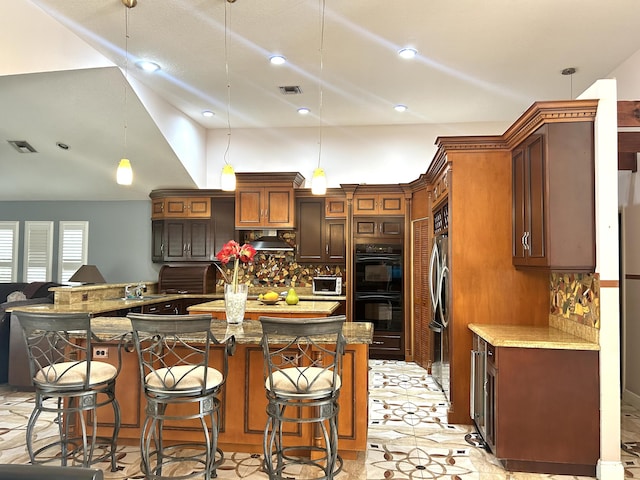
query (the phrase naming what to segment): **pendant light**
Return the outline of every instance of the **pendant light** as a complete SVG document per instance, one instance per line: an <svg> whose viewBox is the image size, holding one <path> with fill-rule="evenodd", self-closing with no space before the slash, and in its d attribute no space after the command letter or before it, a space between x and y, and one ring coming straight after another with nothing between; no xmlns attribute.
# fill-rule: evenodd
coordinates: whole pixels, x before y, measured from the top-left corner
<svg viewBox="0 0 640 480"><path fill-rule="evenodd" d="M319 0L320 20L320 62L319 85L319 120L320 124L319 129L319 133L318 164L312 175L311 186L312 195L325 195L327 187L327 179L324 171L320 166L322 151L323 116L323 52L324 34L325 12L325 0Z"/></svg>
<svg viewBox="0 0 640 480"><path fill-rule="evenodd" d="M228 0L225 3L225 15L224 38L225 60L225 68L227 83L227 144L224 155L224 165L221 174L221 189L224 191L234 191L236 187L236 178L234 170L228 160L228 156L230 147L231 139L230 111L231 95L228 54L228 27L230 12L228 15L228 3L234 3L236 0Z"/></svg>
<svg viewBox="0 0 640 480"><path fill-rule="evenodd" d="M130 160L126 158L127 142L127 101L128 77L128 65L129 61L128 42L129 34L128 30L129 24L129 10L137 5L137 0L122 0L123 5L126 7L125 12L125 71L124 94L124 154L117 167L116 178L117 183L121 185L131 185L133 180L133 172Z"/></svg>

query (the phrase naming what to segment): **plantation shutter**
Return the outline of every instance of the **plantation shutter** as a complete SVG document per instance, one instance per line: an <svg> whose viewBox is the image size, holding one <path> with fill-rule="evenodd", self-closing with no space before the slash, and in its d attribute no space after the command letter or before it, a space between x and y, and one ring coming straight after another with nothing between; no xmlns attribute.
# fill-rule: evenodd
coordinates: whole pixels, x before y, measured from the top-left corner
<svg viewBox="0 0 640 480"><path fill-rule="evenodd" d="M25 224L25 254L24 277L24 282L47 281L51 281L52 275L52 248L53 222L31 222L27 221Z"/></svg>
<svg viewBox="0 0 640 480"><path fill-rule="evenodd" d="M59 282L64 283L83 265L87 263L88 224L88 222L80 222L60 221L59 258Z"/></svg>
<svg viewBox="0 0 640 480"><path fill-rule="evenodd" d="M19 222L13 221L11 222L0 222L0 283L12 283L17 281L17 268L18 246L18 228Z"/></svg>

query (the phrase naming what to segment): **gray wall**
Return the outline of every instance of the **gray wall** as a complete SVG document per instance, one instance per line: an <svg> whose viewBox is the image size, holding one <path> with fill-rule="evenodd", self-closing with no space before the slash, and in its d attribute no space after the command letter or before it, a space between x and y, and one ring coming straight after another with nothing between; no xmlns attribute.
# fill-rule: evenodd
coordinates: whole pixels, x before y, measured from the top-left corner
<svg viewBox="0 0 640 480"><path fill-rule="evenodd" d="M54 221L54 248L53 268L54 276L58 273L57 249L59 232L57 222L62 221L89 221L88 264L96 264L108 283L125 283L141 281L156 281L160 265L151 263L151 201L91 202L54 201L50 202L30 201L22 202L0 202L0 221L20 221L19 255L19 264L18 281L22 281L24 230L24 221Z"/></svg>

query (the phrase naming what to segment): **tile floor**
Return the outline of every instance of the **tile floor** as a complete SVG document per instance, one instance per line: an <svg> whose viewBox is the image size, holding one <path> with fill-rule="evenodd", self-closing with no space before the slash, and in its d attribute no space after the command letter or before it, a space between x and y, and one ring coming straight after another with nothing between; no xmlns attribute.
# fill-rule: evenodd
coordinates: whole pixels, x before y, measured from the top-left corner
<svg viewBox="0 0 640 480"><path fill-rule="evenodd" d="M343 471L337 476L337 480L412 480L435 479L468 480L474 479L503 480L583 479L588 477L544 475L504 471L491 454L467 441L474 433L470 426L446 424L446 399L425 370L412 363L372 360L370 365L369 435L367 452L355 460L345 460ZM0 385L0 463L29 463L24 445L25 425L32 408L32 394L14 391L6 385ZM640 478L640 412L625 404L622 414L622 455L626 478ZM218 479L241 478L255 480L268 478L260 469L261 455L226 452L225 462L218 470ZM110 472L107 463L96 465L105 469L105 479L141 479L137 447L121 446L118 463L120 468L118 472ZM52 421L48 426L43 426L42 436L47 430L56 428ZM291 478L303 478L303 471Z"/></svg>

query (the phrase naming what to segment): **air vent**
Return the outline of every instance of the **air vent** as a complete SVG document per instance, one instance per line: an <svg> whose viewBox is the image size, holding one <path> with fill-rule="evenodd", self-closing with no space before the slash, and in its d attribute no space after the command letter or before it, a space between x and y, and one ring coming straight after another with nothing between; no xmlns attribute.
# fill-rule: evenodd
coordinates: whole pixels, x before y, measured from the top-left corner
<svg viewBox="0 0 640 480"><path fill-rule="evenodd" d="M31 146L27 141L21 140L15 140L11 141L7 142L12 145L18 152L23 153L37 153L37 152L34 147Z"/></svg>
<svg viewBox="0 0 640 480"><path fill-rule="evenodd" d="M298 86L280 86L279 88L280 92L284 95L295 95L300 94L302 93L302 89Z"/></svg>

